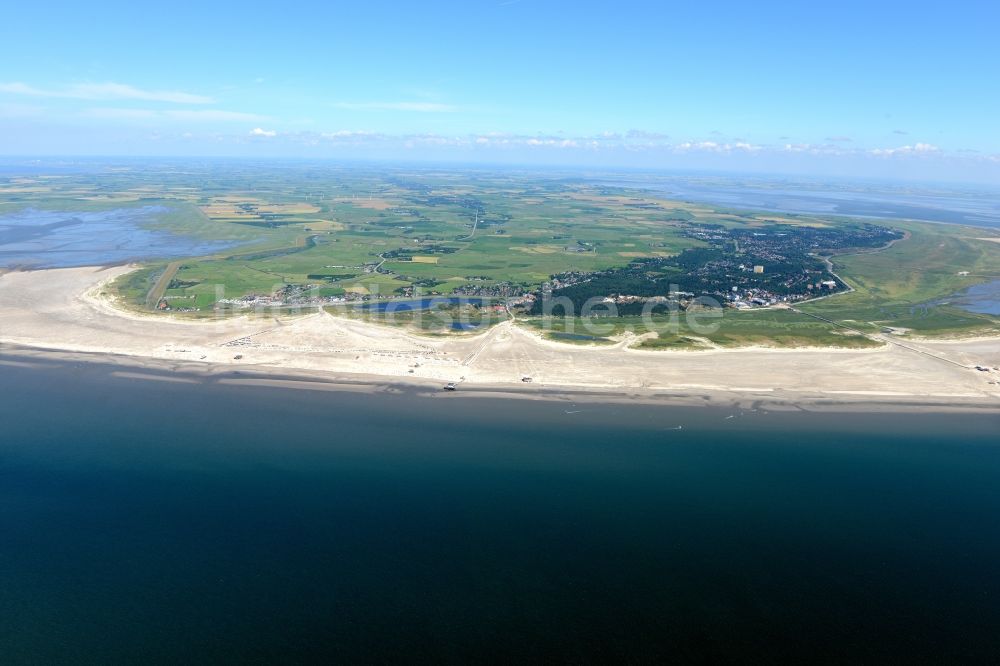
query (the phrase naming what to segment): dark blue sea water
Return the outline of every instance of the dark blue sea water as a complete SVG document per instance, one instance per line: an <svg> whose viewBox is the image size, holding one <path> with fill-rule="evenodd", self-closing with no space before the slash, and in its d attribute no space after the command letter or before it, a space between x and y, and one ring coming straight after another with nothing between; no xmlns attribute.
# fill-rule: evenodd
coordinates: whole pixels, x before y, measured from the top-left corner
<svg viewBox="0 0 1000 666"><path fill-rule="evenodd" d="M198 239L145 227L169 209L162 206L148 205L99 211L48 211L29 208L15 213L0 215L0 268L44 268L101 265L146 259L195 256L208 254L235 245L231 242Z"/></svg>
<svg viewBox="0 0 1000 666"><path fill-rule="evenodd" d="M1000 651L1000 417L984 414L824 414L682 407L514 400L381 387L376 393L296 390L224 383L245 373L179 383L183 375L145 371L145 380L122 374L116 366L41 362L25 368L0 355L0 663L400 662L451 663L538 661L729 662L823 661L910 662L991 661Z"/></svg>

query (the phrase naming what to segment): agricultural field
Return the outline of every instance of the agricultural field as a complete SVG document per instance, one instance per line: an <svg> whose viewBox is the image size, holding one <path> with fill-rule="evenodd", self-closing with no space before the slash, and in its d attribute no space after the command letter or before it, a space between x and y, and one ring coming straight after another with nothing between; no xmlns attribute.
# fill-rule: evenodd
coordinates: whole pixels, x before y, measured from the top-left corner
<svg viewBox="0 0 1000 666"><path fill-rule="evenodd" d="M948 302L955 292L1000 276L1000 246L997 231L953 225L877 220L879 238L894 239L887 246L843 247L811 254L806 246L796 256L817 271L829 270L837 293L768 308L736 309L728 302L712 332L692 330L685 316L654 315L651 323L623 310L623 316L542 317L528 307L487 315L465 305L461 316L474 325L458 330L436 322L448 319L401 313L386 318L379 310L358 311L357 303L434 296L461 296L514 304L549 287L556 277L570 275L587 285L591 275L653 275L642 267L676 267L684 250L714 251L733 241L734 265L754 236L829 236L828 231L869 232L873 223L831 216L764 213L667 200L653 191L610 186L601 179L568 174L335 165L327 163L256 164L245 162L174 163L168 162L0 179L0 214L29 208L74 211L156 205L166 209L149 226L172 233L232 243L215 255L149 262L113 286L128 307L199 317L267 309L326 308L332 312L438 333L468 331L512 316L554 339L583 344L606 344L628 332L643 334L637 346L650 349L684 349L757 344L775 346L872 346L880 334L923 335L996 332L998 317L971 312ZM698 284L729 285L728 273L703 276ZM790 276L798 269L794 264L781 267ZM706 240L706 231L729 241Z"/></svg>

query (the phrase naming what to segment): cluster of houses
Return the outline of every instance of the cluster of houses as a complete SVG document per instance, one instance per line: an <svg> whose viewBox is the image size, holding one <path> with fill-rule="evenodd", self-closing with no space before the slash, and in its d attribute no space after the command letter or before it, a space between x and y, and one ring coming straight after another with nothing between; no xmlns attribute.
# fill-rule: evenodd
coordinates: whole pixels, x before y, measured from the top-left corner
<svg viewBox="0 0 1000 666"><path fill-rule="evenodd" d="M216 306L228 306L238 308L263 308L297 306L322 306L370 299L367 295L347 293L341 296L321 296L318 292L318 285L312 284L287 284L269 294L252 293L236 298L224 298L216 300Z"/></svg>
<svg viewBox="0 0 1000 666"><path fill-rule="evenodd" d="M543 291L553 291L558 289L588 281L594 274L581 271L570 271L551 276L550 280L543 285Z"/></svg>
<svg viewBox="0 0 1000 666"><path fill-rule="evenodd" d="M441 296L439 292L428 292L416 294L411 286L402 288L392 295L370 294L347 292L339 296L322 296L317 293L318 285L306 284L304 285L286 285L270 294L251 293L244 296L233 298L223 298L216 301L216 306L227 306L243 309L254 309L295 306L318 306L388 300L418 296ZM467 296L504 299L500 304L482 306L486 309L502 311L509 307L519 307L530 306L536 298L535 294L525 293L523 288L507 283L499 283L495 285L467 285L468 289L461 287L451 292L457 296ZM157 307L161 310L177 309L169 307L164 298Z"/></svg>
<svg viewBox="0 0 1000 666"><path fill-rule="evenodd" d="M462 296L490 297L497 298L507 298L523 296L526 293L524 287L508 282L498 282L491 284L470 284L462 285L453 289L452 294Z"/></svg>
<svg viewBox="0 0 1000 666"><path fill-rule="evenodd" d="M814 283L806 284L807 294L776 294L766 289L752 288L741 290L737 286L732 287L731 292L725 296L730 306L739 309L749 309L757 307L765 307L783 303L797 302L816 297L817 293L823 291L832 292L840 286L835 280L824 280Z"/></svg>
<svg viewBox="0 0 1000 666"><path fill-rule="evenodd" d="M742 293L734 291L726 296L729 305L737 309L750 309L758 307L765 307L777 304L797 301L802 300L807 297L800 295L777 295L762 289L747 289ZM732 289L736 290L736 286Z"/></svg>

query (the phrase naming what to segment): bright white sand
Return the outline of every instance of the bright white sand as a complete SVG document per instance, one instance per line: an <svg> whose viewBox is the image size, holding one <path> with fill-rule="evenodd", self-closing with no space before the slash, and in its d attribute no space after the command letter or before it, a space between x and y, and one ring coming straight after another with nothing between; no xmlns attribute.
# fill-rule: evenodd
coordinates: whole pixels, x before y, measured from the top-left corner
<svg viewBox="0 0 1000 666"><path fill-rule="evenodd" d="M821 349L780 350L757 348L703 351L637 351L623 343L612 347L590 347L551 342L508 321L477 337L433 338L413 335L399 329L337 318L321 312L278 320L244 318L196 321L161 315L139 315L120 310L101 295L103 284L131 269L120 266L112 269L78 268L0 274L0 343L53 350L130 356L130 366L141 365L141 359L157 359L172 364L209 363L304 374L392 378L417 382L464 381L469 385L514 387L539 392L552 388L601 390L621 395L660 392L681 396L725 393L746 400L784 401L807 397L901 402L911 398L953 404L1000 401L1000 372L976 372L971 365L1000 366L1000 339L905 342L909 346L970 366L965 368L910 350L888 345L875 350ZM533 384L523 385L521 376L532 376Z"/></svg>

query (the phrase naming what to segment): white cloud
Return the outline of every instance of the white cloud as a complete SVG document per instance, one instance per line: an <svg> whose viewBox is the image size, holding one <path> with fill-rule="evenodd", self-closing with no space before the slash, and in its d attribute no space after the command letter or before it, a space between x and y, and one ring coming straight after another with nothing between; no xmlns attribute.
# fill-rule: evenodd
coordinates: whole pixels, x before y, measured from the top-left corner
<svg viewBox="0 0 1000 666"><path fill-rule="evenodd" d="M146 90L127 85L112 82L73 84L60 89L42 89L19 82L0 83L0 93L4 93L40 97L94 100L129 100L156 101L180 104L208 104L215 101L209 97L180 91Z"/></svg>
<svg viewBox="0 0 1000 666"><path fill-rule="evenodd" d="M575 139L571 138L551 137L533 137L529 138L519 137L514 137L512 143L520 143L532 147L576 148L579 147L583 138Z"/></svg>
<svg viewBox="0 0 1000 666"><path fill-rule="evenodd" d="M784 153L799 153L820 156L841 156L859 153L856 149L846 148L836 144L786 143L778 149Z"/></svg>
<svg viewBox="0 0 1000 666"><path fill-rule="evenodd" d="M912 155L926 155L940 153L940 148L931 144L923 143L917 143L913 145L907 145L896 148L877 148L870 151L872 155L883 157L905 156Z"/></svg>
<svg viewBox="0 0 1000 666"><path fill-rule="evenodd" d="M489 132L473 134L448 136L430 133L418 133L402 135L392 135L368 131L339 130L319 133L304 132L285 136L291 139L314 145L317 140L356 145L366 142L390 143L397 141L409 148L420 146L448 146L460 148L501 149L521 147L537 150L597 150L601 151L627 150L633 152L669 150L679 153L699 151L723 154L754 154L767 150L767 147L740 140L729 143L707 141L672 144L666 141L663 134L633 130L627 133L603 132L591 135L572 135L554 134L524 135L501 132Z"/></svg>
<svg viewBox="0 0 1000 666"><path fill-rule="evenodd" d="M319 135L323 138L333 140L346 139L376 139L383 138L384 135L373 132L361 130L338 130L330 132L324 132Z"/></svg>
<svg viewBox="0 0 1000 666"><path fill-rule="evenodd" d="M470 137L465 137L459 136L451 137L427 133L429 134L414 134L401 137L404 141L404 147L411 148L418 146L428 146L441 147L445 146L456 147L464 147L470 145Z"/></svg>
<svg viewBox="0 0 1000 666"><path fill-rule="evenodd" d="M447 113L454 112L459 109L452 105L430 102L337 102L332 105L337 108L348 110L377 111L401 111L427 113Z"/></svg>
<svg viewBox="0 0 1000 666"><path fill-rule="evenodd" d="M275 137L277 134L277 132L273 130L267 130L257 127L250 131L250 136L261 137Z"/></svg>
<svg viewBox="0 0 1000 666"><path fill-rule="evenodd" d="M762 150L762 147L746 142L740 141L733 143L720 143L712 141L703 141L697 142L687 141L673 146L675 152L704 152L728 154L734 152L753 153Z"/></svg>
<svg viewBox="0 0 1000 666"><path fill-rule="evenodd" d="M953 157L961 153L946 151L925 142L893 148L871 148L842 143L798 143L758 144L742 139L726 141L701 140L667 141L663 135L638 131L622 132L602 132L591 134L517 134L505 132L487 132L449 135L430 133L388 134L374 131L341 129L325 132L307 131L275 133L286 143L313 146L327 145L333 148L357 148L369 146L373 149L384 150L396 147L407 149L453 149L486 153L525 150L540 154L596 152L609 155L630 153L645 154L652 160L656 155L667 159L669 155L738 160L740 156L756 159L770 157L799 155L817 159L886 158L900 156L935 158ZM260 137L270 136L271 130L263 129L264 125L252 131L250 135ZM981 156L977 158L985 162L996 161L995 157Z"/></svg>

